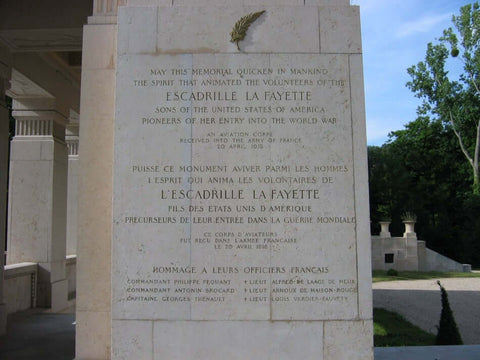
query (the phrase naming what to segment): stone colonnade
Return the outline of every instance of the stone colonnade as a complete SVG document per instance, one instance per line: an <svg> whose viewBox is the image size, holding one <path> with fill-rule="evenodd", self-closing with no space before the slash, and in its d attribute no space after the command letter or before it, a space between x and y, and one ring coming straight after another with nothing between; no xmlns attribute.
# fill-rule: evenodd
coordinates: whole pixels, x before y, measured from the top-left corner
<svg viewBox="0 0 480 360"><path fill-rule="evenodd" d="M67 215L71 231L67 254L76 255L76 207L77 197L76 184L78 156L78 117L75 112L67 113L68 104L52 95L46 90L15 69L14 55L6 47L0 46L0 247L7 250L6 262L2 251L0 258L0 335L6 331L6 310L3 275L4 265L31 262L38 264L38 274L36 288L37 306L50 308L54 311L63 309L67 306L68 286L66 276L67 234ZM6 95L12 98L12 115L15 120L15 133L9 147L9 110L6 103ZM72 156L67 155L67 142Z"/></svg>
<svg viewBox="0 0 480 360"><path fill-rule="evenodd" d="M98 15L96 23L105 24L116 18L117 6L126 4L126 0L87 0L71 3L55 0L37 3L26 0L7 0L0 3L0 249L0 334L5 333L7 312L6 299L8 292L4 293L4 265L25 262L38 264L38 285L37 304L57 310L63 308L67 303L66 265L72 262L70 255L76 255L79 154L80 64L74 60L82 48L82 29L88 15ZM9 111L5 96L13 99L12 107L17 129L9 153ZM104 134L98 134L95 139L102 143ZM8 255L4 256L3 251L8 243ZM95 48L95 53L102 53L104 48ZM106 51L107 56L114 55L114 51ZM90 86L95 82L102 83L99 79L92 80ZM88 294L96 289L87 288ZM104 105L109 109L114 103ZM89 249L93 255L97 249ZM85 256L92 256L88 250ZM97 201L91 197L87 201Z"/></svg>

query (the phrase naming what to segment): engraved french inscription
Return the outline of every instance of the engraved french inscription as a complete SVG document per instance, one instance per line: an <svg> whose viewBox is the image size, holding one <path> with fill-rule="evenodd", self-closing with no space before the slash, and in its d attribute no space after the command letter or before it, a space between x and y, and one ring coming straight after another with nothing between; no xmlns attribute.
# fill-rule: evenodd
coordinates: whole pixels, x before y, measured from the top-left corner
<svg viewBox="0 0 480 360"><path fill-rule="evenodd" d="M306 320L351 319L357 317L356 224L353 189L352 120L347 55L294 54L290 55L246 54L187 54L183 55L126 55L119 58L118 65L115 145L113 273L114 281L113 310L119 319L221 320Z"/></svg>

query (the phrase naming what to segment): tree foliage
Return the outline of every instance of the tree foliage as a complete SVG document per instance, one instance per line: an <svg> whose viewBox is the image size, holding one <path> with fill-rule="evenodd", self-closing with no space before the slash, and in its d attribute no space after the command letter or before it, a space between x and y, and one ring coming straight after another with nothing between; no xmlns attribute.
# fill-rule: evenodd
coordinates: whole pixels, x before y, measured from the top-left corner
<svg viewBox="0 0 480 360"><path fill-rule="evenodd" d="M436 44L428 43L425 60L408 69L411 79L406 85L423 101L417 110L418 118L406 125L404 129L392 132L387 143L380 147L368 147L372 233L377 233L379 229L375 227L379 220L392 219L391 233L395 236L403 234L402 213L411 212L417 215L416 231L419 238L426 241L428 247L458 261L480 267L480 189L479 176L480 90L480 6L475 3L461 8L460 15L453 17L453 27L446 30ZM460 61L462 72L455 80L448 71L452 61Z"/></svg>
<svg viewBox="0 0 480 360"><path fill-rule="evenodd" d="M465 161L462 153L457 144L453 130L440 120L432 120L427 117L420 117L405 126L403 130L396 131L390 134L390 140L381 147L369 147L369 178L372 233L378 233L378 222L388 217L393 221L390 230L394 236L401 236L404 230L401 217L404 212L411 212L417 215L416 231L419 238L427 241L427 246L432 249L461 262L480 266L480 196L472 193L471 189L469 165Z"/></svg>
<svg viewBox="0 0 480 360"><path fill-rule="evenodd" d="M442 122L445 127L449 127L456 138L460 148L470 167L473 180L473 193L480 193L479 161L480 149L480 7L478 2L461 7L459 16L453 16L452 20L454 27L446 29L436 44L428 43L425 60L409 68L408 72L412 79L407 85L423 102L417 111L420 117L427 116ZM449 61L460 61L463 72L454 80L448 70Z"/></svg>

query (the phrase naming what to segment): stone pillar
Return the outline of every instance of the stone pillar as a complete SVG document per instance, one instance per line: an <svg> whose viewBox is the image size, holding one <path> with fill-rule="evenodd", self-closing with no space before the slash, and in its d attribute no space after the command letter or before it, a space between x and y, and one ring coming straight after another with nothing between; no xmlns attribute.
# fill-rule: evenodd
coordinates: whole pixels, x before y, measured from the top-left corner
<svg viewBox="0 0 480 360"><path fill-rule="evenodd" d="M418 271L428 271L427 265L426 252L426 242L424 241L418 240L417 243L418 266Z"/></svg>
<svg viewBox="0 0 480 360"><path fill-rule="evenodd" d="M405 225L405 231L403 235L406 244L405 259L404 258L406 269L413 271L418 271L419 262L418 251L418 245L417 236L415 232L414 228L416 221L410 219L402 221Z"/></svg>
<svg viewBox="0 0 480 360"><path fill-rule="evenodd" d="M390 238L391 236L391 232L390 234L389 227L391 222L389 221L380 221L379 223L381 227L381 230L379 236L382 238Z"/></svg>
<svg viewBox="0 0 480 360"><path fill-rule="evenodd" d="M94 0L93 16L88 19L88 25L84 26L82 61L82 86L81 90L79 150L81 154L79 164L78 191L80 195L78 201L77 276L76 324L76 360L97 359L110 359L111 337L111 248L112 208L112 176L114 117L115 111L114 104L116 45L116 10L120 0Z"/></svg>
<svg viewBox="0 0 480 360"><path fill-rule="evenodd" d="M11 145L9 194L8 235L8 250L7 263L35 262L39 265L38 274L37 305L41 307L50 307L55 311L67 307L67 281L65 277L66 247L66 201L67 179L67 150L65 142L65 117L56 111L53 98L22 98L13 101L13 115L16 120L16 133Z"/></svg>
<svg viewBox="0 0 480 360"><path fill-rule="evenodd" d="M78 150L79 146L78 127L78 122L72 124L72 119L70 119L70 123L67 127L66 132L66 142L68 150L68 174L67 197L67 208L66 241L66 255L77 255L77 230L78 186L78 176L79 154Z"/></svg>
<svg viewBox="0 0 480 360"><path fill-rule="evenodd" d="M9 121L8 110L5 101L5 92L8 88L11 74L11 70L9 58L10 57L6 49L0 47L0 336L6 332L6 305L4 302L3 290L4 284L4 259L6 224L7 194L8 155L9 147Z"/></svg>

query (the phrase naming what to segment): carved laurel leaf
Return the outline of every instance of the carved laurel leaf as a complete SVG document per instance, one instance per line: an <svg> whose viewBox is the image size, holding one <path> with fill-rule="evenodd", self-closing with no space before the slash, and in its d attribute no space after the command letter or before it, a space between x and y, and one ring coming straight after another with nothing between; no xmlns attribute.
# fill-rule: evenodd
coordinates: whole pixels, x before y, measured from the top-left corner
<svg viewBox="0 0 480 360"><path fill-rule="evenodd" d="M262 10L262 11L251 13L240 18L235 24L231 33L230 32L231 38L231 42L236 43L238 51L240 50L239 45L239 41L244 40L247 31L251 24L263 14L266 10Z"/></svg>

